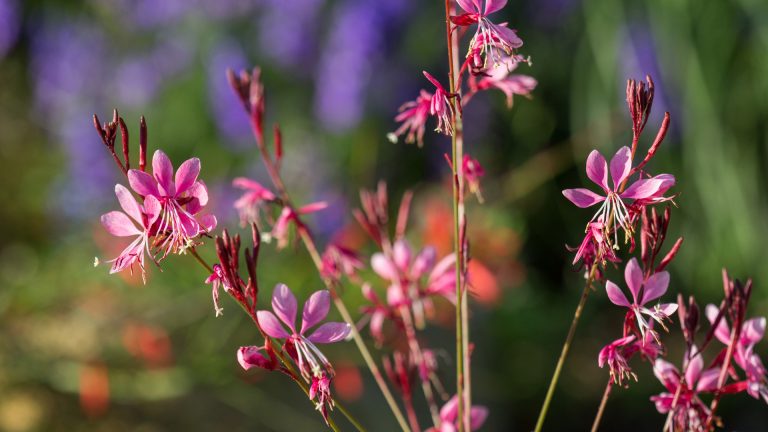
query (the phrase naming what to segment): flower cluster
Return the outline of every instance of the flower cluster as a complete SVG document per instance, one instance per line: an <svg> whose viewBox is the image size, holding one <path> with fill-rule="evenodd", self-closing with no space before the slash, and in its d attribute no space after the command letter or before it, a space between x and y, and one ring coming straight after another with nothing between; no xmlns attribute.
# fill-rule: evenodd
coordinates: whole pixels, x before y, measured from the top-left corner
<svg viewBox="0 0 768 432"><path fill-rule="evenodd" d="M192 158L184 162L176 171L167 155L160 150L155 151L152 161L152 175L146 173L146 125L142 117L139 169L131 169L127 128L115 110L114 121L101 125L94 115L97 131L119 167L126 175L132 190L141 199L141 204L127 188L119 184L115 186L115 193L124 212L112 211L102 215L101 221L106 230L115 236L136 238L115 258L107 262L112 262L111 273L133 268L134 264L138 264L144 280L146 277L145 252L156 264L170 254L182 254L199 244L198 238L207 234L215 228L217 223L215 216L201 213L208 201L208 192L205 183L198 179L201 166L199 158ZM119 159L115 151L116 132L119 127L122 136L123 162Z"/></svg>
<svg viewBox="0 0 768 432"><path fill-rule="evenodd" d="M508 28L506 23L495 24L487 17L502 9L506 4L507 0L456 0L463 13L451 15L452 31L463 35L463 29L475 26L475 31L469 42L466 56L455 78L454 88L447 89L432 75L424 70L424 75L434 88L432 92L422 89L415 100L404 103L395 119L400 125L398 129L387 135L390 141L395 142L404 134L406 143L416 143L422 147L426 123L430 116L436 117L437 122L436 131L448 135L454 135L453 123L457 108L462 109L478 92L490 89L497 89L505 93L507 105L511 108L514 94L528 96L536 87L537 81L530 76L512 73L521 62L530 64L530 60L518 54L516 50L523 45L515 30ZM462 92L462 81L467 83L466 89ZM462 79L465 73L469 78Z"/></svg>

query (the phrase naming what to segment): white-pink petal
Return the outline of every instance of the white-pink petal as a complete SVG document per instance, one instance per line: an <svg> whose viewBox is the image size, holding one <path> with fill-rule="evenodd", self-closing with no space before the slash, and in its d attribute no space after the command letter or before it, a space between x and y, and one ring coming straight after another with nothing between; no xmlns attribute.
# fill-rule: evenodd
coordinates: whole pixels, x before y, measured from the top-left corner
<svg viewBox="0 0 768 432"><path fill-rule="evenodd" d="M344 340L349 335L351 328L349 324L340 322L328 322L323 324L311 335L307 339L314 343L335 343Z"/></svg>
<svg viewBox="0 0 768 432"><path fill-rule="evenodd" d="M289 337L289 335L274 314L268 311L257 311L257 320L263 331L271 337L283 339Z"/></svg>
<svg viewBox="0 0 768 432"><path fill-rule="evenodd" d="M173 166L167 155L162 150L156 150L153 156L152 167L153 165L153 174L158 183L159 189L162 195L171 197L175 196L176 192L173 177Z"/></svg>
<svg viewBox="0 0 768 432"><path fill-rule="evenodd" d="M630 307L630 304L626 297L619 287L610 280L606 282L606 290L609 300L613 303L618 306L626 307Z"/></svg>
<svg viewBox="0 0 768 432"><path fill-rule="evenodd" d="M302 313L302 324L300 332L302 334L310 328L314 326L326 317L330 308L330 293L326 290L320 290L311 295L304 305Z"/></svg>
<svg viewBox="0 0 768 432"><path fill-rule="evenodd" d="M486 16L491 14L503 8L506 4L508 0L486 0L485 5L484 15Z"/></svg>
<svg viewBox="0 0 768 432"><path fill-rule="evenodd" d="M574 204L578 207L585 208L592 206L605 200L606 198L587 189L581 188L575 189L567 189L562 191L563 195Z"/></svg>
<svg viewBox="0 0 768 432"><path fill-rule="evenodd" d="M176 194L182 194L194 184L199 174L201 165L199 158L191 158L184 162L178 169L175 175L175 180Z"/></svg>
<svg viewBox="0 0 768 432"><path fill-rule="evenodd" d="M647 279L644 284L643 296L639 304L643 305L660 297L667 291L670 278L669 272L663 271L662 272L656 273Z"/></svg>
<svg viewBox="0 0 768 432"><path fill-rule="evenodd" d="M620 196L626 199L646 199L657 196L661 193L663 193L664 187L671 187L668 180L653 178L648 179L641 179L636 181L625 190Z"/></svg>
<svg viewBox="0 0 768 432"><path fill-rule="evenodd" d="M602 188L607 193L609 192L608 181L608 168L606 160L597 150L593 150L589 155L586 162L586 172L589 179Z"/></svg>
<svg viewBox="0 0 768 432"><path fill-rule="evenodd" d="M627 177L631 170L631 165L632 161L631 156L631 150L625 146L618 150L611 160L610 164L610 168L614 191L618 191L621 184Z"/></svg>
<svg viewBox="0 0 768 432"><path fill-rule="evenodd" d="M723 343L727 345L730 343L730 330L728 325L727 325L725 316L724 314L721 318L715 331L715 335L718 340ZM710 323L712 325L717 318L719 312L719 308L712 304L708 304L705 309L705 313Z"/></svg>
<svg viewBox="0 0 768 432"><path fill-rule="evenodd" d="M296 298L286 284L278 283L273 290L272 303L272 307L275 313L291 330L295 332L295 326L297 310L297 302Z"/></svg>
<svg viewBox="0 0 768 432"><path fill-rule="evenodd" d="M625 267L625 280L630 291L633 297L634 303L638 304L639 299L638 294L643 283L643 275L642 270L636 258L632 258Z"/></svg>
<svg viewBox="0 0 768 432"><path fill-rule="evenodd" d="M140 206L129 190L120 184L115 184L115 193L122 208L128 216L129 216L134 220L141 225L142 223L142 214Z"/></svg>
<svg viewBox="0 0 768 432"><path fill-rule="evenodd" d="M131 188L137 193L142 196L154 195L159 196L159 193L156 180L151 176L145 172L134 169L129 170L127 175Z"/></svg>
<svg viewBox="0 0 768 432"><path fill-rule="evenodd" d="M112 211L101 216L101 222L108 232L116 236L123 237L139 235L142 233L141 232L126 214L118 211Z"/></svg>
<svg viewBox="0 0 768 432"><path fill-rule="evenodd" d="M386 280L390 280L390 281L399 279L399 274L396 267L393 262L382 253L375 253L371 259L371 266L374 271L381 277Z"/></svg>

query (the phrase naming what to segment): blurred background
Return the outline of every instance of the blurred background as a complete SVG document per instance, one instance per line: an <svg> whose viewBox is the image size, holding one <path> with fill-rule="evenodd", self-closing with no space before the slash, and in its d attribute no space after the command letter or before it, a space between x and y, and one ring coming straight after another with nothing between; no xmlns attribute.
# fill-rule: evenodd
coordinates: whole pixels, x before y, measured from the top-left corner
<svg viewBox="0 0 768 432"><path fill-rule="evenodd" d="M301 201L327 199L332 207L311 220L322 243L355 229L350 210L358 205L357 190L387 180L393 203L407 187L417 192L408 236L415 245L434 244L444 253L450 250L450 188L443 153L451 151L448 139L428 132L424 148L387 142L398 106L427 86L421 70L446 77L442 3L401 0L94 0L90 1L0 0L0 225L5 228L0 242L0 431L322 430L321 418L283 376L243 372L235 361L235 349L259 342L254 329L227 298L223 316L215 320L205 273L184 256L168 258L161 273L152 268L146 287L135 276L109 276L107 266L92 267L94 256L110 260L124 247L101 228L98 215L116 208L113 185L122 179L92 128L93 112L105 119L118 107L136 138L139 114L148 117L150 151L162 147L176 164L198 155L220 225L240 232L232 204L239 194L229 183L238 174L266 181L240 107L227 86L224 69L262 65L268 94L268 122L280 121L284 132L286 179ZM706 1L682 0L514 0L494 18L518 29L534 65L520 70L540 81L532 99L518 98L512 110L507 110L501 93L480 94L465 110L467 150L485 165L484 204L469 207L478 297L473 304L474 400L492 409L485 431L531 430L583 283L564 245L578 245L590 212L573 207L559 191L585 184L583 162L593 147L609 155L632 138L624 101L625 80L652 74L657 86L656 104L641 149L649 144L665 110L672 114L672 129L650 169L677 175L678 209L673 210L672 236L685 235L683 249L671 268L671 293L695 294L701 304L721 300L721 267L738 277L756 280L750 315L768 315L767 215L768 111L768 3L762 0ZM591 423L608 375L596 366L599 347L620 336L623 312L598 294L589 300L545 429L585 431ZM352 343L327 349L338 366L335 393L373 430L396 430L394 423ZM648 398L664 390L645 362L635 360L639 382L613 392L602 430L660 430L663 420ZM288 284L302 297L322 286L304 250L266 248L261 256L262 299L279 280ZM725 400L721 413L729 430L768 430L766 404L741 395ZM449 391L453 386L451 328L438 320L426 334L433 347L447 347L440 359ZM676 329L667 340L670 361L679 365L682 355ZM359 289L350 285L344 296L353 311L362 304ZM213 260L210 244L201 253ZM623 280L615 270L608 278Z"/></svg>

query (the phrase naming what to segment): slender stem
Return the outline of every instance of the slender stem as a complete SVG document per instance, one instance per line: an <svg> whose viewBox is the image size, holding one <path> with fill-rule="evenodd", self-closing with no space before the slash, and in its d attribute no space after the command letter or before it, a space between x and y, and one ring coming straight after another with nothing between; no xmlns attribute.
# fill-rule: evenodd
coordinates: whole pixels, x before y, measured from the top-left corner
<svg viewBox="0 0 768 432"><path fill-rule="evenodd" d="M365 432L366 430L360 423L345 407L334 400L334 404L335 406L359 432Z"/></svg>
<svg viewBox="0 0 768 432"><path fill-rule="evenodd" d="M215 273L214 272L211 266L204 261L197 252L195 248L193 247L187 250L190 252L190 253L196 260L199 263L204 267L209 274Z"/></svg>
<svg viewBox="0 0 768 432"><path fill-rule="evenodd" d="M417 365L418 372L425 398L428 404L433 423L435 427L440 427L440 419L439 412L428 377L423 377L421 371L423 363L423 353L416 335L413 319L407 306L401 306L400 311L405 326L408 342L413 358Z"/></svg>
<svg viewBox="0 0 768 432"><path fill-rule="evenodd" d="M580 300L574 313L574 316L554 372L537 421L535 432L541 431L558 381L566 358L569 352L572 341L582 312L593 283L599 262L595 261L592 266L588 275Z"/></svg>
<svg viewBox="0 0 768 432"><path fill-rule="evenodd" d="M407 415L413 432L420 432L420 427L418 419L413 404L413 400L410 394L406 396L404 394L403 399Z"/></svg>
<svg viewBox="0 0 768 432"><path fill-rule="evenodd" d="M465 259L463 235L465 222L464 194L462 165L463 159L463 127L460 97L461 91L456 74L459 69L458 46L458 35L451 31L451 23L450 18L452 10L451 0L445 0L444 4L445 8L446 42L448 51L449 71L449 89L453 93L451 100L453 115L452 154L452 165L454 178L453 187L453 199L454 251L456 255L456 296L457 300L456 311L456 375L458 402L457 413L460 432L464 432L470 429L470 416L471 396L469 384L468 349L468 320L466 316L468 311L467 300L463 282Z"/></svg>
<svg viewBox="0 0 768 432"><path fill-rule="evenodd" d="M373 376L395 418L404 432L410 432L407 422L388 387L385 380L358 331L355 323L346 307L338 294L333 281L322 276L322 259L311 235L304 225L298 221L297 230L305 247L309 253L326 287L330 293L334 304L345 322L350 325L352 337L366 364ZM257 126L252 118L251 124L256 143L262 159L270 178L285 206L292 206L290 197L278 169L270 157L264 142L263 132Z"/></svg>
<svg viewBox="0 0 768 432"><path fill-rule="evenodd" d="M613 382L611 378L609 379L602 398L592 426L591 432L597 432L599 426L608 400L613 386Z"/></svg>
<svg viewBox="0 0 768 432"><path fill-rule="evenodd" d="M741 323L735 321L731 332L731 336L724 361L719 374L717 384L717 389L710 406L710 412L707 418L706 425L706 430L711 430L713 421L715 417L715 413L719 405L722 394L722 388L724 385L727 378L727 375L733 355L734 348L740 336Z"/></svg>

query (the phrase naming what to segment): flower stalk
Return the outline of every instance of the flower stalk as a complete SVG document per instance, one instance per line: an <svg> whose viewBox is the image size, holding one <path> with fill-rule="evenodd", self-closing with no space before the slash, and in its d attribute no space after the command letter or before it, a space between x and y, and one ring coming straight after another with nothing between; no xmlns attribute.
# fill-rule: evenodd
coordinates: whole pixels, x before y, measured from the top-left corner
<svg viewBox="0 0 768 432"><path fill-rule="evenodd" d="M591 432L597 432L606 406L612 390L613 384L613 379L609 378L600 403L599 407L592 425Z"/></svg>

